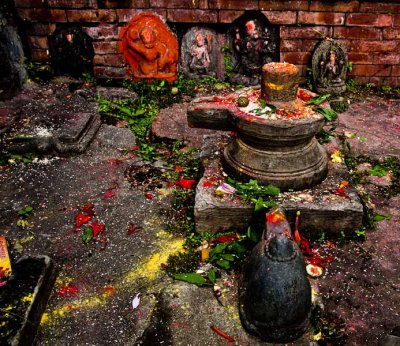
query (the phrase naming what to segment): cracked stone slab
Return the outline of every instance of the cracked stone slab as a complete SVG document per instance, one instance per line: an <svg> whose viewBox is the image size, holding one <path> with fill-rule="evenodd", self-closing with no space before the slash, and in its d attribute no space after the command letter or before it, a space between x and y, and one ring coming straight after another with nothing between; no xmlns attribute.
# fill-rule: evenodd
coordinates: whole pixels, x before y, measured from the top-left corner
<svg viewBox="0 0 400 346"><path fill-rule="evenodd" d="M294 224L296 212L301 212L299 229L306 229L312 232L325 231L334 234L338 234L342 231L347 232L357 229L362 226L363 208L356 190L351 183L347 168L343 162L335 163L330 161L328 165L328 176L322 183L312 188L300 191L282 193L278 196L270 198L279 204L286 212L289 222ZM226 144L226 140L207 138L204 143L202 154L204 173L197 187L195 201L195 222L197 231L215 232L228 230L232 228L244 228L250 223L253 213L254 205L250 203L245 203L237 198L231 196L219 197L215 195L215 190L224 180L226 175L223 169L221 161L221 150ZM350 182L346 190L347 197L337 195L337 188L343 179ZM329 156L339 147L335 141L325 146Z"/></svg>
<svg viewBox="0 0 400 346"><path fill-rule="evenodd" d="M7 151L21 153L30 151L49 152L57 152L62 154L69 153L80 153L86 150L90 142L97 132L101 124L101 116L95 113L83 112L72 112L58 113L43 114L39 117L26 118L26 123L6 135L5 141L5 147Z"/></svg>

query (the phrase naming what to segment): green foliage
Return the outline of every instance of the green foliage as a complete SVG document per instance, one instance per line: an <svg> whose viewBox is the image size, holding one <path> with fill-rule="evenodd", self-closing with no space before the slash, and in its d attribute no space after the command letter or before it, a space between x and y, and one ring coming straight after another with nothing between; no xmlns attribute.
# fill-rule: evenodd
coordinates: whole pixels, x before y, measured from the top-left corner
<svg viewBox="0 0 400 346"><path fill-rule="evenodd" d="M323 115L327 121L332 121L336 119L337 117L337 113L332 109L321 107L314 107L313 109Z"/></svg>
<svg viewBox="0 0 400 346"><path fill-rule="evenodd" d="M23 208L18 211L18 214L19 218L16 223L17 227L25 228L29 226L30 224L28 220L26 220L30 217L33 210L34 209L30 206L26 206L28 207Z"/></svg>
<svg viewBox="0 0 400 346"><path fill-rule="evenodd" d="M392 216L391 215L379 214L375 214L373 217L373 221L377 222L385 220L391 220L392 218Z"/></svg>
<svg viewBox="0 0 400 346"><path fill-rule="evenodd" d="M247 247L243 244L247 241L244 239L239 239L241 240L236 240L232 242L221 243L214 247L210 254L209 262L221 268L226 270L230 270L239 260L243 258L248 251Z"/></svg>
<svg viewBox="0 0 400 346"><path fill-rule="evenodd" d="M199 255L192 250L194 249L190 249L190 250L173 255L169 256L166 267L166 271L171 274L183 273L194 272L198 268L199 262Z"/></svg>
<svg viewBox="0 0 400 346"><path fill-rule="evenodd" d="M381 164L377 164L373 166L371 170L368 171L368 174L374 176L382 177L386 175L388 172L386 168L382 165Z"/></svg>
<svg viewBox="0 0 400 346"><path fill-rule="evenodd" d="M198 286L203 286L210 285L204 277L199 274L195 273L180 273L176 274L173 274L172 277L176 280L178 280L194 284Z"/></svg>
<svg viewBox="0 0 400 346"><path fill-rule="evenodd" d="M82 235L82 239L84 243L87 243L93 239L93 231L91 227L89 226L88 226L84 228Z"/></svg>
<svg viewBox="0 0 400 346"><path fill-rule="evenodd" d="M86 83L91 83L96 84L96 78L93 76L94 75L88 72L84 72L86 73L82 73L82 77Z"/></svg>
<svg viewBox="0 0 400 346"><path fill-rule="evenodd" d="M346 86L349 91L353 91L357 89L359 86L357 82L353 79L348 79L346 82Z"/></svg>
<svg viewBox="0 0 400 346"><path fill-rule="evenodd" d="M272 185L266 185L266 186L258 184L257 180L250 179L248 183L244 183L237 181L232 178L228 177L226 182L232 186L237 190L236 193L239 197L246 201L252 201L256 202L260 198L265 198L271 196L278 196L281 190L277 187Z"/></svg>
<svg viewBox="0 0 400 346"><path fill-rule="evenodd" d="M224 54L224 64L225 74L226 78L229 78L234 69L234 66L233 66L230 54L230 48L228 45L224 45L221 50Z"/></svg>
<svg viewBox="0 0 400 346"><path fill-rule="evenodd" d="M257 115L271 115L275 113L277 109L274 105L270 104L268 104L265 100L261 99L259 99L259 101L261 108L257 108L249 111L251 112L249 113L254 113Z"/></svg>
<svg viewBox="0 0 400 346"><path fill-rule="evenodd" d="M304 104L308 105L314 105L318 106L328 99L331 95L330 94L326 94L324 95L323 95L311 98L311 99Z"/></svg>
<svg viewBox="0 0 400 346"><path fill-rule="evenodd" d="M353 68L353 62L351 62L349 61L347 65L347 68L348 72L352 72Z"/></svg>

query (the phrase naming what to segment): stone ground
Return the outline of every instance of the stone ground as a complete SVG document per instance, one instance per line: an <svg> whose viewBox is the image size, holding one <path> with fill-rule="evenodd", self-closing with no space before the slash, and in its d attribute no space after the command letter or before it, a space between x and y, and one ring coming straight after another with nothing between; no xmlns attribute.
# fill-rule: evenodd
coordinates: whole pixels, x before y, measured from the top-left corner
<svg viewBox="0 0 400 346"><path fill-rule="evenodd" d="M242 331L237 312L236 276L228 274L221 279L225 289L220 302L215 299L211 290L173 281L160 268L170 254L180 251L184 240L169 235L165 229L165 220L160 211L170 206L172 190L165 187L151 190L132 188L124 178L124 172L129 165L142 163L131 149L136 142L128 129L103 124L87 151L81 155L58 157L53 155L31 163L1 166L0 230L8 239L13 260L25 255L49 255L58 264L60 271L35 344L43 345L264 345ZM326 242L320 250L335 257L322 278L313 281L313 286L319 290L319 297L332 323L332 330L337 332L339 318L345 321L345 331L349 336L346 345L381 345L396 326L400 326L400 259L400 197L398 193L387 194L383 179L368 179L359 186L360 191L369 195L370 207L375 208L375 213L391 215L391 219L378 222L375 230L368 232L365 242ZM340 115L336 131L349 137L352 155L379 158L400 155L400 102L373 98L354 102L346 113ZM193 144L200 144L203 132L184 127L185 105L162 111L158 120L161 137L168 137L168 131L175 123L174 137L183 139ZM75 232L75 217L79 212L78 207L89 202L94 204L94 220L106 225L106 236L85 244L82 240L82 232ZM33 213L26 228L17 227L18 211L27 206L33 206ZM234 338L235 342L231 343L213 332L209 325L214 325ZM308 334L292 345L307 345L314 343L312 333ZM48 94L54 93L54 86L42 87L44 103ZM132 301L138 292L142 294L139 306L133 310ZM127 233L130 223L138 230L132 234ZM2 103L0 110L7 108L8 103Z"/></svg>

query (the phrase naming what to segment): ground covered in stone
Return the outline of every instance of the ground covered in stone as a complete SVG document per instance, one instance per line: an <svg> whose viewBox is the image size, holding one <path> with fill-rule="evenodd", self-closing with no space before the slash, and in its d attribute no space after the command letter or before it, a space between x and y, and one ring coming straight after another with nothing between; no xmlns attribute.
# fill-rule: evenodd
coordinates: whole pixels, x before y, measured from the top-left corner
<svg viewBox="0 0 400 346"><path fill-rule="evenodd" d="M24 156L10 157L1 166L0 233L7 237L12 258L16 260L25 255L48 255L58 264L59 273L36 340L37 345L209 345L265 345L249 335L241 327L238 313L237 284L240 268L221 273L218 283L222 289L222 295L217 300L211 287L200 287L174 280L163 270L169 255L183 251L184 237L167 227L175 193L187 192L185 187L175 183L181 167L171 166L165 155L155 162L146 161L139 157L134 136L129 129L105 123L105 119L86 151L76 155L40 155L23 163ZM400 248L399 165L384 163L386 157L399 158L400 138L400 105L398 101L375 96L352 99L348 110L329 126L343 145L341 150L355 178L354 183L364 202L365 210L375 216L374 227L357 231L361 241L320 232L318 240L310 243L324 255L333 257L321 278L311 279L316 298L312 327L295 345L324 344L381 345L400 323L400 300L399 257ZM69 105L71 100L79 100L79 107L95 107L88 100L97 92L92 90L76 92L69 81L32 87L20 99L2 102L0 110L22 107L26 109L42 109L38 103L56 99ZM186 124L186 102L161 110L153 126L153 138L179 139L188 145L201 146L203 134L219 135L214 131L191 129ZM1 121L2 129L13 126L13 119L7 118L10 112L3 111ZM214 326L235 340L231 342L210 328ZM381 164L381 176L367 173L377 168ZM86 229L90 222L99 234L89 233Z"/></svg>

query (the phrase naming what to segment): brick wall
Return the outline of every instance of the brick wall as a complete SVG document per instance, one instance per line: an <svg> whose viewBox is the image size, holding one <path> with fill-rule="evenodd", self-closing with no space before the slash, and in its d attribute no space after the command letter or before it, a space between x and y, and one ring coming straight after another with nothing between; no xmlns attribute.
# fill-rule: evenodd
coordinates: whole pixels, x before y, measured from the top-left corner
<svg viewBox="0 0 400 346"><path fill-rule="evenodd" d="M373 83L400 86L400 0L378 1L350 0L342 1L326 0L322 1L306 0L125 0L15 0L18 14L25 23L32 59L38 61L48 61L48 37L54 32L57 23L78 23L88 35L92 37L95 51L94 65L94 73L97 77L116 78L124 78L126 73L123 61L117 50L118 31L134 16L145 11L153 11L170 23L198 23L227 25L243 14L245 10L260 10L272 24L280 25L280 53L281 61L286 61L298 65L304 76L311 61L311 56L316 44L325 36L339 40L348 53L349 61L354 64L350 77L361 83Z"/></svg>

